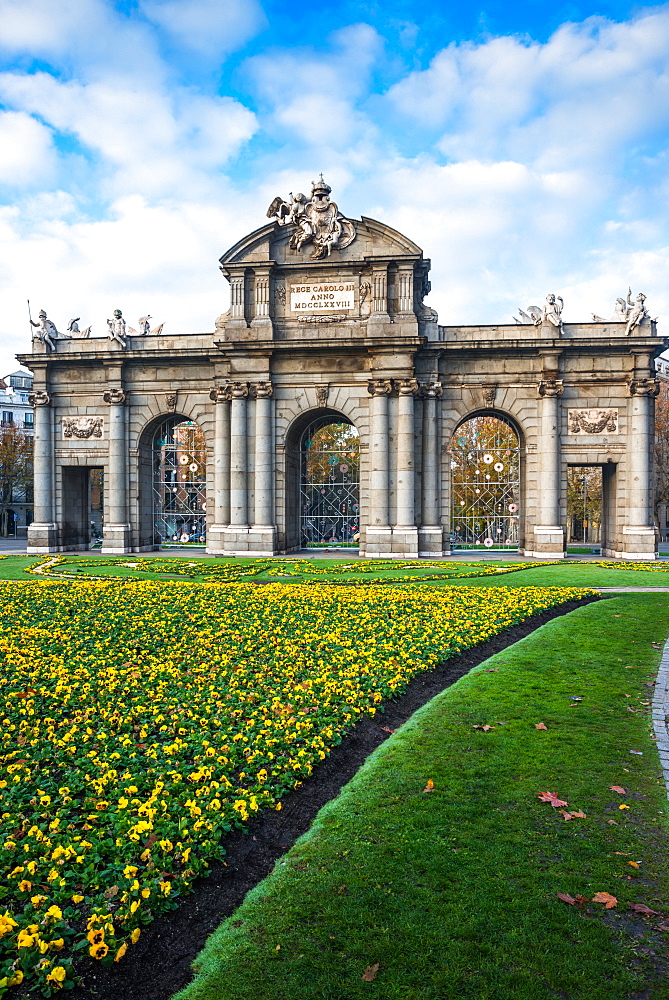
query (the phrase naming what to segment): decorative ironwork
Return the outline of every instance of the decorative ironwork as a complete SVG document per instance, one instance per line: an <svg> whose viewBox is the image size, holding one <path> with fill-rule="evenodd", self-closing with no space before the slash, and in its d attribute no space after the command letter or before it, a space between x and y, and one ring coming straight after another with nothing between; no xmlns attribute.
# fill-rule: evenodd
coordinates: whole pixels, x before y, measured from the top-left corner
<svg viewBox="0 0 669 1000"><path fill-rule="evenodd" d="M311 423L303 434L301 446L301 538L304 548L325 543L333 545L357 545L359 538L360 491L359 486L359 436L354 426L345 422L333 422L332 417L324 416Z"/></svg>
<svg viewBox="0 0 669 1000"><path fill-rule="evenodd" d="M455 548L514 548L518 547L520 507L520 448L517 433L511 424L501 416L480 415L469 419L456 429L451 443L451 545Z"/></svg>
<svg viewBox="0 0 669 1000"><path fill-rule="evenodd" d="M198 425L191 421L174 417L163 420L156 430L153 439L153 497L154 531L160 542L204 542L206 535L206 449L204 436Z"/></svg>
<svg viewBox="0 0 669 1000"><path fill-rule="evenodd" d="M567 513L568 543L577 543L589 545L601 545L601 531L603 496L603 475L601 466L569 466L567 470Z"/></svg>

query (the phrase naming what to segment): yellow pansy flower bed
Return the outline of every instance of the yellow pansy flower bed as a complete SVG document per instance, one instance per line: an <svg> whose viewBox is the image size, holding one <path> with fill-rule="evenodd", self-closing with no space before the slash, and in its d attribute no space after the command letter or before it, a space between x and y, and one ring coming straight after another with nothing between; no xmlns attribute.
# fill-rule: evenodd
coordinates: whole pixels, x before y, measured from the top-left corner
<svg viewBox="0 0 669 1000"><path fill-rule="evenodd" d="M0 584L0 677L3 707L0 747L0 996L24 980L49 992L72 983L72 960L81 953L105 964L120 960L154 916L168 910L212 860L223 857L222 837L263 808L280 808L281 799L324 759L361 714L374 715L381 702L401 692L414 675L540 611L590 592L564 588L487 589L345 588L330 585L89 581L68 583L45 580Z"/></svg>

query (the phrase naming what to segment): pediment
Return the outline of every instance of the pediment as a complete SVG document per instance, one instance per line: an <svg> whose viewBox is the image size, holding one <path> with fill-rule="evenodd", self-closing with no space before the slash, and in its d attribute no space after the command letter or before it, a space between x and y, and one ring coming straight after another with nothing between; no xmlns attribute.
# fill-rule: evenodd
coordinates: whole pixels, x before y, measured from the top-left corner
<svg viewBox="0 0 669 1000"><path fill-rule="evenodd" d="M341 250L335 249L330 256L319 261L312 261L308 245L301 250L290 249L290 239L295 227L272 222L261 227L244 237L223 254L219 261L222 267L244 264L252 266L261 262L311 266L320 263L336 264L339 260L343 263L361 262L376 258L422 258L422 249L410 239L391 227L379 221L364 216L360 219L351 219L356 229L356 237L350 245Z"/></svg>

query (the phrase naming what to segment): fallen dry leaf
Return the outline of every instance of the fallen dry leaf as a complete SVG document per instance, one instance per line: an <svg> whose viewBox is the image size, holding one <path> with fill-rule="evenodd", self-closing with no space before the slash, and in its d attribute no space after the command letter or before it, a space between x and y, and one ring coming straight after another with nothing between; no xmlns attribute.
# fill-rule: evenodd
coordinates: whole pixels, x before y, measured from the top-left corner
<svg viewBox="0 0 669 1000"><path fill-rule="evenodd" d="M434 783L432 779L428 779L426 786L423 790L423 793L428 793L433 791L434 789Z"/></svg>
<svg viewBox="0 0 669 1000"><path fill-rule="evenodd" d="M569 812L567 812L561 808L560 812L564 816L565 822L577 818L587 818L586 814L580 810Z"/></svg>
<svg viewBox="0 0 669 1000"><path fill-rule="evenodd" d="M554 808L564 807L568 806L568 802L559 798L556 793L546 791L544 792L536 793L539 800L543 802L548 802Z"/></svg>
<svg viewBox="0 0 669 1000"><path fill-rule="evenodd" d="M653 910L649 908L644 904L631 903L628 907L636 913L644 915L658 915L658 912Z"/></svg>
<svg viewBox="0 0 669 1000"><path fill-rule="evenodd" d="M375 978L379 968L380 963L378 962L366 968L362 975L361 980L368 982L372 982Z"/></svg>
<svg viewBox="0 0 669 1000"><path fill-rule="evenodd" d="M608 825L619 825L615 820L611 819L607 820Z"/></svg>
<svg viewBox="0 0 669 1000"><path fill-rule="evenodd" d="M381 731L391 734L395 733L396 731L397 730L384 726L380 726Z"/></svg>
<svg viewBox="0 0 669 1000"><path fill-rule="evenodd" d="M614 908L617 904L617 898L607 892L597 892L592 898L592 902L603 903L606 909Z"/></svg>
<svg viewBox="0 0 669 1000"><path fill-rule="evenodd" d="M494 728L493 726L486 724L484 725L474 725L473 728L477 730L481 730L482 731L487 732Z"/></svg>
<svg viewBox="0 0 669 1000"><path fill-rule="evenodd" d="M614 852L615 855L626 856L630 855L629 854L629 852L623 852L618 851Z"/></svg>
<svg viewBox="0 0 669 1000"><path fill-rule="evenodd" d="M623 787L616 785L612 786L610 786L610 790L616 792L620 794L626 794L626 790Z"/></svg>
<svg viewBox="0 0 669 1000"><path fill-rule="evenodd" d="M640 867L639 863L638 863L634 861L628 861L628 864L633 867L637 869Z"/></svg>
<svg viewBox="0 0 669 1000"><path fill-rule="evenodd" d="M542 722L541 723L535 724L535 729L540 730L547 730L547 729L546 725Z"/></svg>
<svg viewBox="0 0 669 1000"><path fill-rule="evenodd" d="M557 897L562 901L570 905L576 905L577 901L574 897L567 893L557 893Z"/></svg>
<svg viewBox="0 0 669 1000"><path fill-rule="evenodd" d="M622 804L618 806L619 810L627 810L631 808L626 804Z"/></svg>

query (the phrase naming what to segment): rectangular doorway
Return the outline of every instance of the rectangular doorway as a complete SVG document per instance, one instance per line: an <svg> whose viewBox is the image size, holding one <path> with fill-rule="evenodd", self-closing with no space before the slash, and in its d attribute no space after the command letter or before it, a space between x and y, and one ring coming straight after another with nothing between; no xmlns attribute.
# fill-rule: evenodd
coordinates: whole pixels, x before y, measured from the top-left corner
<svg viewBox="0 0 669 1000"><path fill-rule="evenodd" d="M598 465L583 465L581 466L569 466L567 472L567 541L568 549L582 549L601 551L603 510L603 476L602 467Z"/></svg>
<svg viewBox="0 0 669 1000"><path fill-rule="evenodd" d="M99 546L101 542L103 511L103 484L102 469L96 467L64 466L62 470L62 544L66 549L80 550Z"/></svg>

